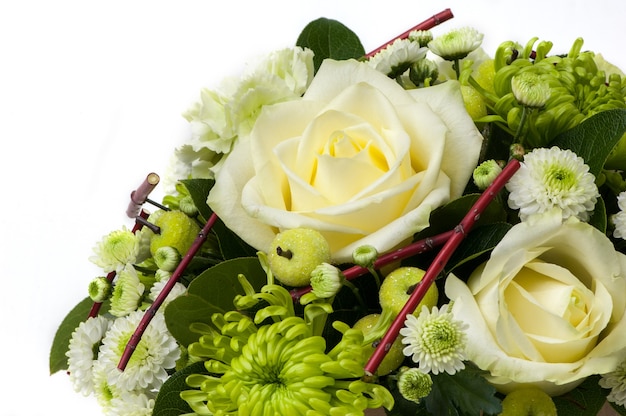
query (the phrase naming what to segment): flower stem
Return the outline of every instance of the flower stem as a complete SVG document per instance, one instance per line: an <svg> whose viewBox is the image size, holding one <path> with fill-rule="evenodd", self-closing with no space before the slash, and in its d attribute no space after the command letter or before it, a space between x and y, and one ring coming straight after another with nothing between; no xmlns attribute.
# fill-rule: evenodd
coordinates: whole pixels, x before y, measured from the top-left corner
<svg viewBox="0 0 626 416"><path fill-rule="evenodd" d="M214 212L197 236L192 245L183 258L157 297L144 314L138 326L127 344L118 364L118 369L123 371L125 368L147 327L167 296L168 296L175 284L180 278L186 268L206 240L211 229L217 220L217 216Z"/></svg>
<svg viewBox="0 0 626 416"><path fill-rule="evenodd" d="M450 9L448 8L434 15L428 19L422 22L386 43L377 48L365 55L365 58L369 59L376 54L398 39L406 39L412 31L419 30L429 30L438 25L454 17Z"/></svg>
<svg viewBox="0 0 626 416"><path fill-rule="evenodd" d="M397 250L381 255L373 264L372 269L379 269L391 263L408 258L412 256L424 253L434 248L443 245L454 233L454 229L437 235L420 240ZM347 281L352 280L371 272L369 268L356 265L342 271ZM295 301L299 300L302 296L311 291L311 287L308 286L299 288L293 289L289 292Z"/></svg>
<svg viewBox="0 0 626 416"><path fill-rule="evenodd" d="M493 199L506 183L519 168L520 164L518 160L511 159L501 173L483 193L462 220L455 228L452 236L448 239L427 270L423 278L391 325L365 366L364 369L367 376L373 375L391 347L404 323L406 316L413 313L418 304L422 300L430 286L442 270L458 246Z"/></svg>

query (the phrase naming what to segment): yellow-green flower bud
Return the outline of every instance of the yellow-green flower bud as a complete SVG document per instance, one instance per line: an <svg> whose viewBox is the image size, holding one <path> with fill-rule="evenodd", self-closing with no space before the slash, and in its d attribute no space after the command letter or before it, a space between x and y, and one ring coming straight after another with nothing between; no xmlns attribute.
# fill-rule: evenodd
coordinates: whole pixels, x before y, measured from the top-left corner
<svg viewBox="0 0 626 416"><path fill-rule="evenodd" d="M518 102L525 107L534 108L539 108L543 107L551 96L551 91L548 82L542 79L539 75L532 72L521 72L521 73L513 77L511 81L511 87L513 94Z"/></svg>
<svg viewBox="0 0 626 416"><path fill-rule="evenodd" d="M170 272L174 271L180 262L181 260L181 256L177 249L173 247L169 246L162 246L155 251L153 256L155 263L159 269Z"/></svg>
<svg viewBox="0 0 626 416"><path fill-rule="evenodd" d="M97 277L90 282L88 289L89 297L95 302L101 303L105 301L110 296L112 289L112 285L110 281L105 277Z"/></svg>
<svg viewBox="0 0 626 416"><path fill-rule="evenodd" d="M466 57L471 52L477 49L482 44L483 34L472 28L466 27L450 31L443 35L436 37L428 43L429 49L435 54L446 60L451 61L458 60Z"/></svg>
<svg viewBox="0 0 626 416"><path fill-rule="evenodd" d="M368 268L372 267L379 254L376 248L370 245L364 245L356 248L352 254L354 263L362 267Z"/></svg>
<svg viewBox="0 0 626 416"><path fill-rule="evenodd" d="M477 167L475 169L473 173L473 180L475 184L481 191L487 188L495 179L499 175L502 170L501 166L495 160L491 159L483 162Z"/></svg>
<svg viewBox="0 0 626 416"><path fill-rule="evenodd" d="M104 237L98 245L94 249L95 256L90 257L91 261L100 267L106 272L119 271L128 263L136 263L139 246L139 241L136 235L125 227L123 229L114 231Z"/></svg>
<svg viewBox="0 0 626 416"><path fill-rule="evenodd" d="M437 79L439 75L438 66L432 61L427 59L423 59L413 63L410 68L409 74L409 78L416 86L425 85L432 85Z"/></svg>
<svg viewBox="0 0 626 416"><path fill-rule="evenodd" d="M117 276L111 300L111 304L110 313L117 317L125 316L136 310L141 303L145 287L140 280L137 272L132 265L127 265Z"/></svg>
<svg viewBox="0 0 626 416"><path fill-rule="evenodd" d="M310 284L312 289L312 293L319 298L329 298L337 294L341 288L345 279L345 278L338 268L327 263L322 263L315 268L311 274L311 279Z"/></svg>
<svg viewBox="0 0 626 416"><path fill-rule="evenodd" d="M410 32L408 38L411 41L416 42L422 47L427 46L429 42L433 40L433 36L431 31L427 30L415 30Z"/></svg>
<svg viewBox="0 0 626 416"><path fill-rule="evenodd" d="M412 368L402 367L398 376L398 387L399 391L405 399L418 403L419 403L421 399L429 395L432 389L433 383L430 375L421 371L417 368Z"/></svg>
<svg viewBox="0 0 626 416"><path fill-rule="evenodd" d="M198 212L198 210L191 196L185 196L179 200L179 210L186 214L186 215L190 217L194 217Z"/></svg>
<svg viewBox="0 0 626 416"><path fill-rule="evenodd" d="M158 282L171 278L172 272L160 269L157 269L155 273L155 280Z"/></svg>

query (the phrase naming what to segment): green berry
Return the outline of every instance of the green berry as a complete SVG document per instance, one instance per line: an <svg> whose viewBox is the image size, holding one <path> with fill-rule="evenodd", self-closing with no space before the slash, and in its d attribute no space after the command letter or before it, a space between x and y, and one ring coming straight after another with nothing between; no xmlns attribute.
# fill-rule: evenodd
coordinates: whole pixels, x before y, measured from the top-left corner
<svg viewBox="0 0 626 416"><path fill-rule="evenodd" d="M154 235L151 240L150 245L150 251L153 256L159 248L168 246L176 249L181 256L187 253L201 229L197 223L181 211L173 210L161 213L154 222L160 229L160 234Z"/></svg>
<svg viewBox="0 0 626 416"><path fill-rule="evenodd" d="M394 317L398 315L408 300L415 287L422 279L425 273L423 270L415 267L401 267L396 269L386 276L381 285L379 292L379 302L382 309L390 312ZM438 290L435 284L431 284L424 297L416 308L414 314L418 315L423 307L421 306L426 306L430 309L437 305L438 297Z"/></svg>
<svg viewBox="0 0 626 416"><path fill-rule="evenodd" d="M557 409L551 397L540 389L532 387L515 390L508 394L502 402L502 412L499 416L557 416Z"/></svg>
<svg viewBox="0 0 626 416"><path fill-rule="evenodd" d="M403 352L404 344L402 344L401 337L397 337L390 349L378 367L377 372L377 376L383 376L388 374L400 367L405 358ZM353 328L361 330L365 336L375 327L380 315L378 314L371 314L363 317L354 324ZM370 358L375 349L371 344L363 348L363 352L365 356L366 360Z"/></svg>
<svg viewBox="0 0 626 416"><path fill-rule="evenodd" d="M487 108L482 96L472 87L467 85L466 85L461 85L461 91L463 98L465 107L472 120L477 120L487 115Z"/></svg>
<svg viewBox="0 0 626 416"><path fill-rule="evenodd" d="M330 263L330 247L324 237L317 231L309 229L298 228L284 231L278 234L272 242L269 249L268 258L270 269L276 279L285 285L297 287L309 285L312 271L321 263Z"/></svg>

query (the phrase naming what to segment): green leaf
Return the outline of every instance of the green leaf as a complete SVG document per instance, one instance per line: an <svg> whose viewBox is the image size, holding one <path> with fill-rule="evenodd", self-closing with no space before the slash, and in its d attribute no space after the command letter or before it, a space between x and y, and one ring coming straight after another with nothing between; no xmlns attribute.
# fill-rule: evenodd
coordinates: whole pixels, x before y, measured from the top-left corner
<svg viewBox="0 0 626 416"><path fill-rule="evenodd" d="M182 414L193 413L193 411L190 407L187 402L180 397L180 391L191 390L185 381L188 376L192 374L208 374L203 362L197 362L177 372L168 378L159 390L152 413L153 416L177 416Z"/></svg>
<svg viewBox="0 0 626 416"><path fill-rule="evenodd" d="M317 71L323 60L327 58L337 59L335 60L359 59L365 55L365 50L358 37L355 33L341 23L335 20L324 18L320 18L309 23L303 30L299 36L296 43L297 46L309 48L314 52L314 63L315 71Z"/></svg>
<svg viewBox="0 0 626 416"><path fill-rule="evenodd" d="M69 342L74 331L80 323L86 320L94 303L91 298L87 297L76 305L65 317L56 332L51 348L49 359L49 369L51 374L68 369L67 360L65 354L69 347ZM108 302L102 305L100 313L102 313L108 310L109 306Z"/></svg>
<svg viewBox="0 0 626 416"><path fill-rule="evenodd" d="M607 391L601 388L598 383L600 376L595 375L589 377L579 386L575 389L564 395L552 398L555 404L559 415L578 416L596 416L604 404L606 400Z"/></svg>
<svg viewBox="0 0 626 416"><path fill-rule="evenodd" d="M254 258L241 258L224 261L202 273L189 284L187 294L179 297L169 303L165 311L165 318L168 329L181 345L186 346L198 340L199 335L190 331L189 325L195 322L200 322L211 325L211 316L215 313L222 313L234 309L233 301L236 295L243 295L244 291L239 284L238 275L243 274L256 290L260 289L266 282L267 276L256 257Z"/></svg>
<svg viewBox="0 0 626 416"><path fill-rule="evenodd" d="M215 182L214 180L208 179L191 179L189 180L184 180L180 181L188 191L201 216L206 220L210 217L212 213L206 201L209 193Z"/></svg>
<svg viewBox="0 0 626 416"><path fill-rule="evenodd" d="M563 149L569 149L584 159L589 168L591 173L597 177L611 152L620 139L626 132L626 109L615 109L601 112L589 117L577 126L570 130L559 135L555 139L550 145L558 146Z"/></svg>
<svg viewBox="0 0 626 416"><path fill-rule="evenodd" d="M468 367L452 376L444 372L437 375L432 375L433 387L430 395L425 399L426 407L434 416L463 415L496 414L501 413L501 402L496 396L496 390L480 375L480 371Z"/></svg>
<svg viewBox="0 0 626 416"><path fill-rule="evenodd" d="M471 231L461 243L448 262L444 273L446 274L452 271L456 268L477 257L492 250L510 229L513 225L506 223L495 223L478 227Z"/></svg>
<svg viewBox="0 0 626 416"><path fill-rule="evenodd" d="M589 220L589 224L593 226L602 232L606 234L607 224L607 216L605 203L603 198L599 197L594 208L594 211L591 216Z"/></svg>

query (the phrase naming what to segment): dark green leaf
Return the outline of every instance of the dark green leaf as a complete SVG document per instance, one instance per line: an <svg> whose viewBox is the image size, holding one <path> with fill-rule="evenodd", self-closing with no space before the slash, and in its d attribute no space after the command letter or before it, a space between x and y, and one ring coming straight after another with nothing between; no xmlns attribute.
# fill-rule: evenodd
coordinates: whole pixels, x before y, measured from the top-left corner
<svg viewBox="0 0 626 416"><path fill-rule="evenodd" d="M593 226L605 234L607 227L607 217L606 208L603 197L599 197L597 201L595 206L594 211L588 223Z"/></svg>
<svg viewBox="0 0 626 416"><path fill-rule="evenodd" d="M501 413L501 402L496 396L496 390L481 376L479 371L469 367L452 376L446 373L441 373L437 375L432 375L433 387L431 393L425 400L427 408L434 416L496 414Z"/></svg>
<svg viewBox="0 0 626 416"><path fill-rule="evenodd" d="M615 109L601 112L590 117L572 129L556 137L554 141L549 144L565 149L569 149L584 159L589 168L591 173L597 177L605 163L610 153L615 146L626 131L626 109Z"/></svg>
<svg viewBox="0 0 626 416"><path fill-rule="evenodd" d="M234 309L233 301L236 295L243 295L244 293L238 281L238 275L243 274L257 291L266 283L267 277L257 258L239 258L225 261L207 270L194 279L190 284L186 295L180 297L169 303L165 311L165 319L169 330L179 343L185 346L198 340L198 334L189 331L189 324L196 322L201 322L211 325L211 316L215 313L222 313Z"/></svg>
<svg viewBox="0 0 626 416"><path fill-rule="evenodd" d="M184 382L188 376L192 374L208 374L203 362L197 362L177 372L168 378L159 390L152 413L153 416L176 416L193 412L189 405L180 396L180 392L191 388Z"/></svg>
<svg viewBox="0 0 626 416"><path fill-rule="evenodd" d="M192 179L188 180L182 180L181 182L188 191L201 216L206 220L211 216L212 212L208 206L206 201L209 193L215 182L214 180L206 179Z"/></svg>
<svg viewBox="0 0 626 416"><path fill-rule="evenodd" d="M50 375L59 371L68 369L67 358L65 354L69 347L69 342L74 331L80 323L86 320L94 302L88 297L76 305L66 316L58 328L52 343L49 359ZM102 305L101 312L105 312L109 308L108 303Z"/></svg>
<svg viewBox="0 0 626 416"><path fill-rule="evenodd" d="M228 228L225 225L219 218L214 225L213 230L217 236L218 242L223 259L233 259L241 257L248 257L255 256L257 251L246 243L237 235Z"/></svg>
<svg viewBox="0 0 626 416"><path fill-rule="evenodd" d="M314 63L316 72L324 59L329 58L340 60L344 60L353 58L358 59L365 55L365 50L358 37L355 33L338 21L325 18L319 18L306 26L298 37L296 44L297 46L309 48L314 52Z"/></svg>
<svg viewBox="0 0 626 416"><path fill-rule="evenodd" d="M477 227L472 230L465 238L449 260L445 270L446 274L467 262L493 249L510 229L513 225L506 223L495 223Z"/></svg>
<svg viewBox="0 0 626 416"><path fill-rule="evenodd" d="M579 386L575 389L564 395L552 398L555 404L559 415L578 416L596 416L604 404L606 400L607 391L601 388L598 383L600 376L590 376Z"/></svg>

